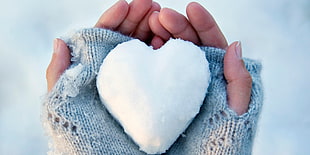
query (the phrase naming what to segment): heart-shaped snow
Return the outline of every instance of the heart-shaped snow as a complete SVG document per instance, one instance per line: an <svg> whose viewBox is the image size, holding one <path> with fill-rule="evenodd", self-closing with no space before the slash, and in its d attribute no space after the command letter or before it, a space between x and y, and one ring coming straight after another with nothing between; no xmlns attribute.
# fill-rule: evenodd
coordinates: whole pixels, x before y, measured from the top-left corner
<svg viewBox="0 0 310 155"><path fill-rule="evenodd" d="M136 39L120 44L108 54L103 63L98 74L97 83L99 94L103 103L108 110L120 123L126 132L143 151L150 154L163 153L168 149L185 130L199 111L206 94L210 76L208 64L204 53L201 49L190 42L177 39L170 39L161 49L155 50Z"/></svg>

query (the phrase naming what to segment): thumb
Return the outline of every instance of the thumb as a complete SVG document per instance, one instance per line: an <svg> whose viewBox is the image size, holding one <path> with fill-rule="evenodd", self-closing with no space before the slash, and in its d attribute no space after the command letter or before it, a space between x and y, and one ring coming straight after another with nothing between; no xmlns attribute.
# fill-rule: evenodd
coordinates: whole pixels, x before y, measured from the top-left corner
<svg viewBox="0 0 310 155"><path fill-rule="evenodd" d="M228 103L231 109L235 111L238 115L241 115L247 112L250 100L252 84L252 79L250 73L248 72L242 59L242 53L241 42L234 42L227 48L226 53L224 57L224 75L227 81L227 85Z"/></svg>
<svg viewBox="0 0 310 155"><path fill-rule="evenodd" d="M65 42L59 39L55 39L54 42L54 50L53 54L52 59L46 71L47 87L49 92L53 87L58 80L60 76L69 66L71 57L70 52Z"/></svg>

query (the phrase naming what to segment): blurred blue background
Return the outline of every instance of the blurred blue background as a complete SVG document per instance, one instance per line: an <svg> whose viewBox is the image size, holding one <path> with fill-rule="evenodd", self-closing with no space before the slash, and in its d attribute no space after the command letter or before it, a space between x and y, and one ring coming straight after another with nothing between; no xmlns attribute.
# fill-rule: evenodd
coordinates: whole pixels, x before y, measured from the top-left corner
<svg viewBox="0 0 310 155"><path fill-rule="evenodd" d="M310 0L304 0L233 0L197 0L212 13L229 42L241 40L245 57L261 60L264 66L262 74L265 90L265 100L254 147L254 155L268 154L291 155L299 155L310 154L309 144L310 132L309 102L306 98L310 96L310 73L309 69L310 65L310 52L309 48L310 42ZM48 1L44 0L33 0L27 1L19 0L1 1L0 10L0 117L0 155L37 155L46 154L48 147L48 143L41 126L40 119L40 113L41 101L46 91L45 70L50 60L52 53L52 40L73 30L85 27L91 27L95 24L101 13L113 4L116 0L91 0L87 1L61 0ZM164 0L157 0L164 7L173 8L183 13L190 0Z"/></svg>

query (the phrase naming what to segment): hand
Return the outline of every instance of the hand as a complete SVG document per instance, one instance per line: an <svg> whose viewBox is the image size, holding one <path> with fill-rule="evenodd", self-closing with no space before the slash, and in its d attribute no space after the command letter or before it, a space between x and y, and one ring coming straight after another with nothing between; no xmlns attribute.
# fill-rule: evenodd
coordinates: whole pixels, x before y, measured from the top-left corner
<svg viewBox="0 0 310 155"><path fill-rule="evenodd" d="M159 12L155 12L150 16L149 23L151 29L155 35L152 40L151 43L154 48L159 48L171 37L190 41L200 46L211 46L219 48L226 49L226 53L223 62L223 68L225 79L222 78L222 72L215 72L214 78L210 84L211 90L207 95L205 102L202 106L199 113L184 133L185 136L178 139L168 151L167 154L191 154L194 152L198 154L250 154L251 150L251 146L253 139L253 128L255 128L255 120L247 120L249 115L253 115L253 108L249 108L250 98L256 96L257 92L251 95L252 87L252 79L250 73L248 72L242 59L241 42L235 42L228 46L227 41L209 12L197 3L190 3L187 7L187 18L173 10L165 8ZM225 108L226 102L237 115L242 115L238 119L229 109ZM253 89L256 90L260 85L258 81L253 82ZM221 92L226 85L227 99L225 102L225 95ZM222 100L219 103L214 98ZM217 67L222 66L217 63ZM248 115L243 115L246 111ZM253 99L251 103L253 106Z"/></svg>
<svg viewBox="0 0 310 155"><path fill-rule="evenodd" d="M88 31L79 32L79 36L85 33L93 33L87 36L90 42L84 44L98 43L99 44L110 44L99 48L102 53L98 54L97 47L80 52L79 50L73 50L73 58L82 58L72 62L72 65L68 72L64 72L71 64L71 54L66 44L61 39L56 39L54 43L54 54L46 73L48 89L49 92L44 101L42 109L42 118L44 126L52 140L52 150L57 154L104 154L108 153L113 154L143 154L128 136L124 132L120 125L115 121L102 104L99 98L95 84L96 72L99 70L100 64L108 52L128 37L125 37L110 31L102 30L107 34L96 38L95 33L100 33L101 31L97 29L92 29ZM135 0L128 5L126 1L120 0L106 12L101 17L95 27L106 28L139 38L144 41L151 40L153 35L148 25L148 17L152 12L161 9L158 4L149 0ZM83 42L85 38L78 38ZM136 16L132 16L134 11ZM72 72L77 73L72 76ZM73 42L77 40L70 40Z"/></svg>
<svg viewBox="0 0 310 155"><path fill-rule="evenodd" d="M118 31L125 35L140 39L142 41L146 42L152 38L153 34L149 26L148 21L150 15L155 11L159 11L161 6L157 3L150 0L134 0L128 5L125 0L121 0L114 5L103 14L98 21L95 27L99 28L103 28L110 29L114 31Z"/></svg>
<svg viewBox="0 0 310 155"><path fill-rule="evenodd" d="M159 11L161 6L157 3L150 0L134 0L129 4L124 0L120 0L105 12L103 14L98 21L94 27L101 28L105 28L110 29L114 31L118 31L122 33L139 39L146 42L149 40L152 40L153 34L149 26L148 21L150 15L155 11ZM69 67L71 63L70 61L71 57L70 52L63 40L58 39L54 39L54 52L50 63L47 69L46 74L48 92L52 89L62 73Z"/></svg>
<svg viewBox="0 0 310 155"><path fill-rule="evenodd" d="M187 14L189 21L182 15L173 10L165 8L159 12L160 6L155 2L139 0L136 0L128 5L125 1L119 1L102 15L95 26L99 28L107 28L115 31L119 31L125 34L138 38L143 41L147 41L151 38L151 45L155 48L159 48L171 37L180 38L191 41L198 45L207 46L212 46L228 50L224 60L224 71L225 77L228 83L227 87L229 106L240 115L247 111L251 93L252 80L250 74L245 68L244 64L241 58L242 54L241 46L240 42L235 42L228 46L225 38L210 13L197 3L190 3L187 7ZM54 40L54 53L50 64L46 73L48 91L50 91L57 81L59 77L70 64L70 53L65 43L59 39Z"/></svg>
<svg viewBox="0 0 310 155"><path fill-rule="evenodd" d="M247 112L250 100L252 84L252 80L250 74L246 69L242 57L241 42L235 42L228 46L227 41L210 13L198 3L193 2L188 5L186 10L188 19L175 11L167 8L161 9L161 11L152 13L149 20L149 24L151 29L155 35L152 40L151 43L154 48L159 48L171 37L190 41L201 46L209 46L221 48L227 51L224 58L224 73L227 83L228 102L230 107L239 115L241 115Z"/></svg>
<svg viewBox="0 0 310 155"><path fill-rule="evenodd" d="M171 9L162 9L159 13L160 7L157 3L147 0L134 0L128 5L125 0L121 0L114 5L101 16L95 27L101 28L105 28L120 32L126 35L132 36L152 45L155 49L161 47L170 37L179 38L191 41L196 44L202 46L212 46L228 50L224 58L224 73L228 84L227 87L229 106L240 115L247 111L251 93L251 86L252 80L250 74L246 69L241 58L241 47L240 43L236 42L228 46L226 40L211 15L201 6L197 3L190 3L187 8L187 12L188 20L182 15ZM51 91L60 76L71 64L70 59L71 58L69 50L64 42L57 38L54 43L54 54L46 74L47 79L48 91Z"/></svg>

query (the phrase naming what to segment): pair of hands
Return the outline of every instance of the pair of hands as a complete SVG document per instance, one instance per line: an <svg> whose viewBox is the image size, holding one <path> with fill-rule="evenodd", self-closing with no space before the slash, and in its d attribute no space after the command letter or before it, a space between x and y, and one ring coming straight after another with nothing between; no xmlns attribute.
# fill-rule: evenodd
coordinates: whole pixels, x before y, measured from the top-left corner
<svg viewBox="0 0 310 155"><path fill-rule="evenodd" d="M227 81L228 104L238 115L242 115L247 111L250 100L252 84L252 80L250 74L246 69L242 57L241 42L235 42L228 46L227 41L211 15L206 9L196 2L189 3L186 10L187 18L181 14L171 9L165 8L161 9L159 4L150 0L134 0L129 4L124 0L120 0L105 12L103 14L94 27L110 29L132 37L137 38L146 43L151 45L156 49L161 47L170 38L179 38L190 41L199 46L211 46L219 48L226 49L226 53L224 57L224 75ZM52 59L47 69L46 73L48 92L52 89L62 73L71 65L71 57L69 49L63 41L59 39L55 39L54 44L54 51Z"/></svg>

